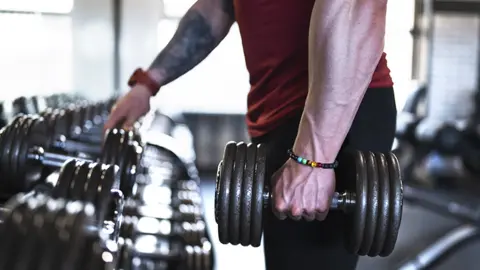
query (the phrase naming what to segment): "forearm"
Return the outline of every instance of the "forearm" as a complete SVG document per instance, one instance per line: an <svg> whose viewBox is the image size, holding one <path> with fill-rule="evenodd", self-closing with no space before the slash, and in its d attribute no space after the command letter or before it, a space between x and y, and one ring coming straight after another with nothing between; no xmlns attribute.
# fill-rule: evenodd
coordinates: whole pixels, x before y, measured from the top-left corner
<svg viewBox="0 0 480 270"><path fill-rule="evenodd" d="M294 147L295 152L308 158L321 162L333 162L336 157L351 126L364 95L371 81L372 76L383 52L384 42L387 0L317 0L312 14L309 43L309 90L303 115Z"/></svg>
<svg viewBox="0 0 480 270"><path fill-rule="evenodd" d="M218 45L225 37L234 21L233 6L229 5L232 0L205 0L201 1L197 1L187 12L181 20L177 30L172 39L154 60L149 69L150 75L161 85L168 84L184 74L193 68L206 58Z"/></svg>

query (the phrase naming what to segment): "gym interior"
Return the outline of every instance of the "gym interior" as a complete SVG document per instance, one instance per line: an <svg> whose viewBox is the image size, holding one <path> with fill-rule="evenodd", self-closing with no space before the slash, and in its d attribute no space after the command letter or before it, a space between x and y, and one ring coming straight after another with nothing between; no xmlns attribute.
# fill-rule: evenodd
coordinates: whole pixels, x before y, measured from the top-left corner
<svg viewBox="0 0 480 270"><path fill-rule="evenodd" d="M167 85L151 100L150 111L136 125L135 131L116 128L103 132L103 125L117 100L131 90L127 83L133 71L139 67L147 67L172 38L180 21L196 0L0 0L0 80L3 89L0 93L1 110L0 153L0 270L29 269L163 269L210 270L265 269L263 245L257 247L229 244L219 240L219 235L239 232L219 232L226 221L220 205L233 201L222 187L229 161L223 160L227 142L250 142L245 116L250 85L238 25L234 24L226 37L207 58L185 75ZM480 0L390 0L388 4L385 43L388 64L394 84L397 119L392 155L399 170L395 183L401 192L390 204L399 206L387 216L367 208L365 231L381 221L398 231L393 252L387 256L360 256L357 270L478 269L480 242L480 196L480 156L480 56ZM374 225L368 220L374 211L378 216Z"/></svg>

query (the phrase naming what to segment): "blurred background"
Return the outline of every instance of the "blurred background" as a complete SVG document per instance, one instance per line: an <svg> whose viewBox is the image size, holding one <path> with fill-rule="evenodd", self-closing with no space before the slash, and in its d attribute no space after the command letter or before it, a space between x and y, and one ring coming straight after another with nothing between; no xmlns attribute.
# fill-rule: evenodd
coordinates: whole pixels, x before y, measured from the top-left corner
<svg viewBox="0 0 480 270"><path fill-rule="evenodd" d="M91 99L101 99L128 91L126 83L133 70L138 67L146 67L171 38L182 16L195 0L0 0L0 100L5 102L21 96L46 95L57 93L79 93ZM422 86L426 86L421 101L415 103L415 109L398 115L413 132L399 135L398 154L416 167L421 164L425 176L426 160L430 160L432 151L430 141L447 122L461 129L463 125L458 121L470 119L476 107L474 96L478 88L479 73L480 1L468 0L403 0L389 1L385 50L395 84L397 106L400 113L406 103ZM246 109L246 97L249 87L238 28L234 26L224 42L201 64L185 76L165 87L152 102L153 107L167 111L182 112L193 134L197 165L204 180L203 189L210 231L216 240L216 230L213 218L213 174L221 157L225 143L231 140L248 140L244 120ZM397 250L389 259L361 259L359 269L393 269L435 243L440 238L464 223L472 224L472 220L459 219L449 213L451 198L442 201L447 210L443 209L444 214L411 204L405 206L404 220ZM215 243L218 269L263 269L262 249L225 246ZM473 270L479 261L474 252L479 247L472 243L437 263L434 269L450 269L457 267ZM441 155L442 168L450 166L455 173L447 172L449 178L465 177L465 173L456 173L456 161L450 161L450 155ZM429 186L435 186L432 179L446 179L429 171L429 177L420 177L422 182L429 181ZM412 179L422 174L408 172ZM468 227L468 236L477 234ZM428 144L428 151L417 150ZM418 109L417 105L425 105L428 100L428 106ZM448 246L443 241L440 247Z"/></svg>

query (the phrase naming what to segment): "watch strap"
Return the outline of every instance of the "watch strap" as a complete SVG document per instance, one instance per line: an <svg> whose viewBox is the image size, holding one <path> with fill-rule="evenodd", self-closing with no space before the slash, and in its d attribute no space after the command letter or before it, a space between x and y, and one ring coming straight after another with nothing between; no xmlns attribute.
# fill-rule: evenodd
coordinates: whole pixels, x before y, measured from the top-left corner
<svg viewBox="0 0 480 270"><path fill-rule="evenodd" d="M138 84L144 85L151 92L152 96L155 96L158 92L160 88L160 84L155 81L147 72L140 68L137 68L133 73L130 78L128 82L129 87L133 87Z"/></svg>

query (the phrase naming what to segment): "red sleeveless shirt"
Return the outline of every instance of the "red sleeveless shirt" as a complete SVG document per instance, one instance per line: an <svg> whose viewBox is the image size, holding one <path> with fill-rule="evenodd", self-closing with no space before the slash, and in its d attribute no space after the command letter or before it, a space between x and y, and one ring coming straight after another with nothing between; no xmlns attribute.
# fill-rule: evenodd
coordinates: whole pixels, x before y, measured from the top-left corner
<svg viewBox="0 0 480 270"><path fill-rule="evenodd" d="M251 88L248 97L247 125L250 136L255 137L264 135L279 126L291 117L297 115L303 110L308 90L308 38L310 19L315 0L234 0L235 14L241 35L247 68L249 72ZM373 76L370 88L381 88L392 87L393 83L387 63L385 54L383 54Z"/></svg>

